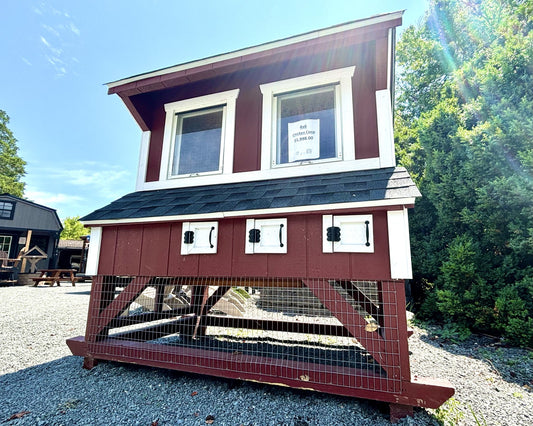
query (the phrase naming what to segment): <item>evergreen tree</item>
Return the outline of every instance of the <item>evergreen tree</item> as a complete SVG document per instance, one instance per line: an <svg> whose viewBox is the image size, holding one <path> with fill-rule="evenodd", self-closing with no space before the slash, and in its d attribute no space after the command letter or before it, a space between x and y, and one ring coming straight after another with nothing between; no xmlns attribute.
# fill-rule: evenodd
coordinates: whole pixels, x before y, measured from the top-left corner
<svg viewBox="0 0 533 426"><path fill-rule="evenodd" d="M533 127L533 1L505 0L433 0L422 24L406 30L398 44L399 84L396 123L399 162L411 171L424 197L417 204L411 219L415 288L423 300L419 315L454 323L469 329L503 334L516 343L533 346Z"/></svg>

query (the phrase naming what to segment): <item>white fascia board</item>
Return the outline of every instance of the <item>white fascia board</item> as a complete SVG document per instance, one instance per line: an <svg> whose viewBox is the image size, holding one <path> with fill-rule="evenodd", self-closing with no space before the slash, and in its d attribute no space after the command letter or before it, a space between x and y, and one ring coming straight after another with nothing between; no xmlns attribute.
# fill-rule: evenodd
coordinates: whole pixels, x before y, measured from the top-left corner
<svg viewBox="0 0 533 426"><path fill-rule="evenodd" d="M109 89L126 84L146 79L165 75L198 67L212 64L274 49L331 35L342 32L373 25L392 20L397 19L402 17L404 11L398 11L355 21L291 37L246 48L227 53L189 62L150 72L111 82L106 84Z"/></svg>
<svg viewBox="0 0 533 426"><path fill-rule="evenodd" d="M408 198L402 198L386 200L378 200L359 202L300 206L280 208L219 212L200 214L132 218L111 220L105 220L83 221L84 225L91 226L98 226L128 224L168 222L176 222L220 219L236 217L241 217L306 213L319 213L323 211L365 209L383 207L410 206L416 202L413 196Z"/></svg>
<svg viewBox="0 0 533 426"><path fill-rule="evenodd" d="M143 183L142 187L137 189L137 191L146 191L212 185L278 179L336 173L360 170L371 170L380 168L380 162L379 158L371 158L347 161L333 161L326 163L322 163L283 167L279 167L267 170L261 170L246 172L223 174L218 174L190 177L179 177Z"/></svg>

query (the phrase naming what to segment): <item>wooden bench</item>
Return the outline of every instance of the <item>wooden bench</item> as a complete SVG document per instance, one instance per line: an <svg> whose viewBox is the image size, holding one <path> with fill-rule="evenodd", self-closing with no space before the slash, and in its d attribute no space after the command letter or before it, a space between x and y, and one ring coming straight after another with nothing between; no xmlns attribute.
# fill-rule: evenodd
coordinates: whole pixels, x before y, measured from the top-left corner
<svg viewBox="0 0 533 426"><path fill-rule="evenodd" d="M66 281L70 281L74 287L77 280L79 280L75 277L76 269L43 269L38 272L40 272L40 277L33 277L32 279L34 282L34 286L36 286L41 282L48 284L52 287L56 282L59 287L62 279Z"/></svg>

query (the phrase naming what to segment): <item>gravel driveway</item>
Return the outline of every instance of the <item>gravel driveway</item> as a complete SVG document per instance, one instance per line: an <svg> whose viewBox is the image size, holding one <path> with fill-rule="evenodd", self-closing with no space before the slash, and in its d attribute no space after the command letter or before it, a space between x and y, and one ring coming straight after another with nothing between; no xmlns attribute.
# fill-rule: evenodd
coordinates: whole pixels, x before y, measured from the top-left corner
<svg viewBox="0 0 533 426"><path fill-rule="evenodd" d="M78 283L76 288L64 283L61 287L0 287L0 421L10 425L204 425L214 416L214 425L389 425L386 405L378 403L252 383L219 379L133 365L103 362L91 371L81 369L82 359L71 355L65 343L66 338L84 334L91 284ZM499 347L494 339L475 337L459 345L439 339L437 329L427 331L416 328L410 340L412 374L447 378L456 388L455 400L438 413L416 408L414 417L399 422L405 425L437 425L437 415L451 425L457 417L459 425L533 425L533 354L526 350Z"/></svg>

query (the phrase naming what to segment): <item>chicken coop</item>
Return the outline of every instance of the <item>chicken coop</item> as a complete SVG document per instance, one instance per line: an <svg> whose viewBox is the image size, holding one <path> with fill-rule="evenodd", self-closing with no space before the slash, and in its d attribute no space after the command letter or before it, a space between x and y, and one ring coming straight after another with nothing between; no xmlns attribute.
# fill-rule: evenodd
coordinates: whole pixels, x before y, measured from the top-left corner
<svg viewBox="0 0 533 426"><path fill-rule="evenodd" d="M85 335L67 340L73 354L84 357L84 366L92 369L99 360L111 360L389 402L392 421L411 413L414 406L436 408L454 394L447 381L411 376L405 303L405 280L412 277L407 213L420 194L405 168L396 166L392 125L395 28L401 24L401 11L356 21L108 83L108 93L119 95L143 131L136 190L82 218L91 231L86 274L94 276Z"/></svg>

